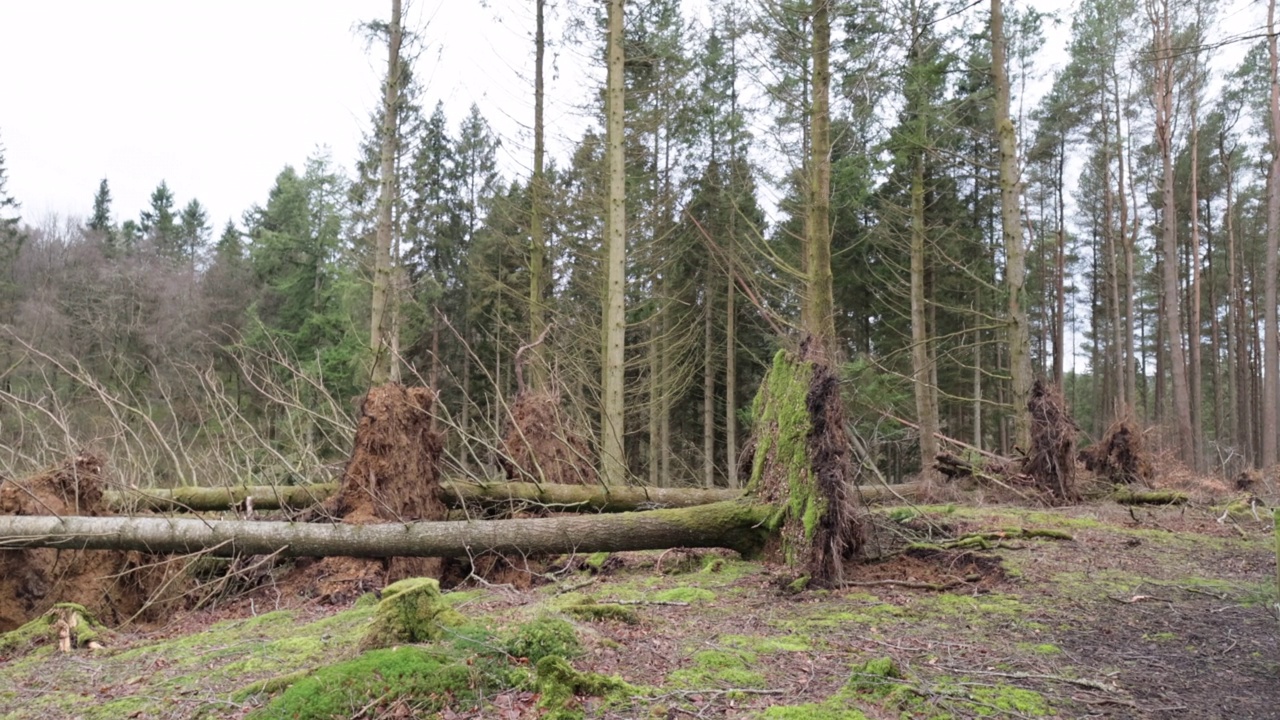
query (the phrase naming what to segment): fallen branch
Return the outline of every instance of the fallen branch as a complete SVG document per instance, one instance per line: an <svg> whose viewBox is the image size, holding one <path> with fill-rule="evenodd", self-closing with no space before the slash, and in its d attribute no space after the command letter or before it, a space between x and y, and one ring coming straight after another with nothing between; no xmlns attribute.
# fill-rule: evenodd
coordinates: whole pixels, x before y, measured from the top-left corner
<svg viewBox="0 0 1280 720"><path fill-rule="evenodd" d="M963 674L972 674L1006 678L1010 679L1041 680L1071 684L1108 693L1118 692L1118 688L1097 681L1046 674L1018 672L1003 672L979 670L972 668L938 666L943 670Z"/></svg>

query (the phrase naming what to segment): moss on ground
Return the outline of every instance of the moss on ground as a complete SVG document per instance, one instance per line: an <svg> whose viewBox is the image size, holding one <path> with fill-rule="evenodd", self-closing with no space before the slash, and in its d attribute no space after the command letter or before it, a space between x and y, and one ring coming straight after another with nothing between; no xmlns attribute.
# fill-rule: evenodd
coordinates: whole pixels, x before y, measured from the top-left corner
<svg viewBox="0 0 1280 720"><path fill-rule="evenodd" d="M506 652L517 658L523 658L535 665L544 657L555 656L571 659L580 655L582 650L577 634L572 625L565 620L551 616L541 616L530 622L519 626L504 645Z"/></svg>
<svg viewBox="0 0 1280 720"><path fill-rule="evenodd" d="M667 680L676 687L708 690L741 688L752 689L765 687L765 677L755 666L759 660L754 652L739 650L705 650L694 653L690 660L690 666L673 671L667 675Z"/></svg>
<svg viewBox="0 0 1280 720"><path fill-rule="evenodd" d="M354 659L321 668L291 686L267 706L249 716L259 720L324 720L354 717L370 708L384 707L398 700L406 699L412 711L421 714L437 712L456 702L466 703L474 699L477 691L470 668L433 651L414 646L403 646L398 648L371 650Z"/></svg>
<svg viewBox="0 0 1280 720"><path fill-rule="evenodd" d="M684 586L670 589L659 592L654 595L654 601L665 602L708 603L715 601L717 596L714 592L701 588Z"/></svg>
<svg viewBox="0 0 1280 720"><path fill-rule="evenodd" d="M375 611L374 618L360 643L362 649L384 648L401 643L429 642L439 638L444 627L459 625L464 622L464 618L442 599L438 581L432 578L412 578L397 582L384 589L382 598Z"/></svg>
<svg viewBox="0 0 1280 720"><path fill-rule="evenodd" d="M548 656L541 659L536 665L536 687L540 695L539 706L546 711L542 717L546 720L576 720L585 716L577 698L581 696L626 698L634 694L635 688L619 678L575 670L563 657Z"/></svg>

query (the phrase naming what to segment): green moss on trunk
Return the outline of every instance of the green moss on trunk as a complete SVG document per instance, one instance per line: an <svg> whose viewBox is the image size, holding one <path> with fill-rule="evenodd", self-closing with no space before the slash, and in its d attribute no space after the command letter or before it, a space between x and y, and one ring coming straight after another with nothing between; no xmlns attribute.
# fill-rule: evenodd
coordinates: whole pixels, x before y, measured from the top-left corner
<svg viewBox="0 0 1280 720"><path fill-rule="evenodd" d="M858 551L862 544L862 533L851 497L856 471L846 430L838 381L830 369L820 362L793 355L784 350L778 352L752 404L755 449L746 484L751 496L774 507L765 525L779 532L783 559L791 567L811 575L819 585L840 580L843 561Z"/></svg>

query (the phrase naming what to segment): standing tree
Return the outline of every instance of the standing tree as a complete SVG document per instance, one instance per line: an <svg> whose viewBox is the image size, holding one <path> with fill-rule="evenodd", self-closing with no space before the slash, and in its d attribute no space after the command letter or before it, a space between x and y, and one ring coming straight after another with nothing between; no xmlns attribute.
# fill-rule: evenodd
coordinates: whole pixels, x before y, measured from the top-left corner
<svg viewBox="0 0 1280 720"><path fill-rule="evenodd" d="M1000 169L1001 221L1006 257L1005 275L1008 294L1009 357L1016 446L1030 451L1030 417L1026 410L1031 391L1031 369L1029 328L1024 306L1026 265L1021 225L1020 194L1015 130L1009 115L1010 89L1006 69L1006 46L1002 0L991 0L992 75L995 88L995 119L1000 155Z"/></svg>
<svg viewBox="0 0 1280 720"><path fill-rule="evenodd" d="M1177 221L1175 202L1175 172L1173 155L1175 111L1174 84L1180 52L1174 46L1174 10L1170 0L1147 0L1146 8L1153 31L1152 55L1154 66L1153 105L1155 112L1154 127L1161 165L1161 238L1162 286L1165 341L1168 346L1169 367L1173 394L1173 420L1177 428L1176 440L1181 460L1190 468L1197 465L1191 420L1190 401L1182 341L1178 268Z"/></svg>
<svg viewBox="0 0 1280 720"><path fill-rule="evenodd" d="M372 362L370 381L373 386L399 380L399 365L392 357L394 345L391 336L393 330L391 304L398 301L394 296L392 284L393 208L396 198L396 184L395 162L398 150L398 115L399 97L403 75L400 53L403 36L401 9L401 0L392 0L391 22L385 26L388 36L388 67L384 87L380 133L379 193L374 261L370 339Z"/></svg>
<svg viewBox="0 0 1280 720"><path fill-rule="evenodd" d="M94 197L92 213L89 221L86 225L87 229L97 234L108 248L113 248L115 243L115 228L111 218L111 204L112 200L107 179L103 178Z"/></svg>
<svg viewBox="0 0 1280 720"><path fill-rule="evenodd" d="M150 209L142 211L138 227L144 239L148 240L155 251L167 256L176 256L175 245L178 234L178 224L174 212L175 200L172 192L165 181L161 181L150 196Z"/></svg>
<svg viewBox="0 0 1280 720"><path fill-rule="evenodd" d="M1260 404L1262 411L1262 468L1268 468L1277 462L1277 434L1280 430L1280 411L1277 407L1277 399L1280 395L1280 331L1277 320L1277 258L1280 253L1280 52L1278 52L1275 25L1276 0L1270 0L1268 7L1267 37L1268 41L1270 86L1269 107L1270 125L1269 142L1271 154L1270 174L1267 186L1267 225L1264 286L1265 302L1264 308L1265 322L1263 339L1264 351L1264 390Z"/></svg>
<svg viewBox="0 0 1280 720"><path fill-rule="evenodd" d="M207 212L198 200L193 199L184 207L179 216L179 226L175 248L177 256L189 262L194 261L199 255L203 247L207 244L211 230L209 224Z"/></svg>
<svg viewBox="0 0 1280 720"><path fill-rule="evenodd" d="M602 405L600 429L601 480L607 485L623 485L627 476L623 444L624 430L624 351L625 345L626 221L624 137L624 93L623 0L608 0L608 23L606 111L606 154L608 193L605 236L606 250L606 288L603 317Z"/></svg>
<svg viewBox="0 0 1280 720"><path fill-rule="evenodd" d="M831 134L830 95L831 7L834 0L813 0L812 10L810 143L809 152L809 205L807 249L807 289L805 300L808 310L804 315L807 319L806 331L818 344L819 351L830 352L836 347L831 259Z"/></svg>
<svg viewBox="0 0 1280 720"><path fill-rule="evenodd" d="M546 304L544 296L548 286L546 265L547 247L544 225L547 189L545 172L544 79L545 49L545 0L535 0L536 25L535 32L535 53L533 169L529 185L530 206L529 245L529 343L533 344L529 361L531 390L543 390L547 382L546 344L539 341L546 327Z"/></svg>

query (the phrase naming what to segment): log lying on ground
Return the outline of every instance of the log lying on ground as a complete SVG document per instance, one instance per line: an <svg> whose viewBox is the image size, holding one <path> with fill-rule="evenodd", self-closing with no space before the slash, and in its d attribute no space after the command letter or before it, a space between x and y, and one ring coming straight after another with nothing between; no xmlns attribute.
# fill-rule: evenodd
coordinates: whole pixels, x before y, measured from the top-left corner
<svg viewBox="0 0 1280 720"><path fill-rule="evenodd" d="M1144 491L1125 489L1118 489L1112 497L1117 503L1125 505L1180 505L1189 503L1189 496L1184 492L1169 490L1158 490Z"/></svg>
<svg viewBox="0 0 1280 720"><path fill-rule="evenodd" d="M0 549L45 547L100 550L134 550L152 553L183 553L206 552L220 556L278 553L288 557L467 557L485 552L543 554L607 552L685 547L723 547L749 555L758 552L771 534L765 523L776 508L769 505L737 500L691 507L616 514L565 516L529 519L392 523L361 525L250 521L214 521L150 517L0 516Z"/></svg>
<svg viewBox="0 0 1280 720"><path fill-rule="evenodd" d="M468 503L487 504L524 502L560 511L604 512L623 512L650 509L689 507L735 499L744 495L740 489L668 488L633 486L606 488L598 486L521 483L517 482L483 485L462 481L443 481L441 485L443 501L454 508ZM256 510L304 509L331 497L338 487L335 483L288 486L189 487L104 493L105 503L115 511L146 510L165 512L184 511L222 511L244 506L246 498L253 497L252 506ZM887 486L875 485L858 486L857 492L865 502L917 497L921 489L918 482Z"/></svg>

